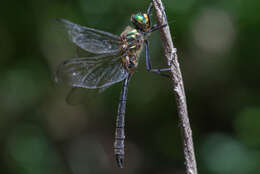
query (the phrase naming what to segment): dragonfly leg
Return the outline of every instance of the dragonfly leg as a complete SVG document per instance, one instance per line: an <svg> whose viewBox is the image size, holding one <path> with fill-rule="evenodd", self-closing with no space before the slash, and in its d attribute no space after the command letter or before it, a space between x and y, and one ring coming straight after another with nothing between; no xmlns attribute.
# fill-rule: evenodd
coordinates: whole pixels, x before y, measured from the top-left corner
<svg viewBox="0 0 260 174"><path fill-rule="evenodd" d="M147 15L149 16L150 19L151 11L152 7L153 9L153 2L151 2L148 7L147 11Z"/></svg>
<svg viewBox="0 0 260 174"><path fill-rule="evenodd" d="M164 73L165 72L171 71L170 70L170 68L169 68L153 69L151 63L149 54L149 50L148 46L149 46L148 40L145 40L145 48L146 64L146 69L150 72L152 72L160 75L166 77L170 77L169 75Z"/></svg>
<svg viewBox="0 0 260 174"><path fill-rule="evenodd" d="M130 72L128 76L125 80L124 80L120 96L120 102L118 108L118 113L116 123L115 139L114 146L114 153L116 157L116 160L118 167L123 168L124 158L124 144L125 134L124 130L125 124L125 118L126 102L128 87L128 83L130 80L131 76Z"/></svg>
<svg viewBox="0 0 260 174"><path fill-rule="evenodd" d="M167 26L168 26L168 24L164 24L159 26L156 24L155 25L154 24L148 32L149 33L156 31Z"/></svg>

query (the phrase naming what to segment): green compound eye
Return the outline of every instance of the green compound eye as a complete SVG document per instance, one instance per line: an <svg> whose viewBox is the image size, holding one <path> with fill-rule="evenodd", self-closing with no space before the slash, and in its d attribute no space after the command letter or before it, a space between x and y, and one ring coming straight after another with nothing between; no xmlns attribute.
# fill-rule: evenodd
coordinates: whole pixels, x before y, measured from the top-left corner
<svg viewBox="0 0 260 174"><path fill-rule="evenodd" d="M144 16L140 14L137 14L135 17L136 21L140 22L138 23L144 23L142 24L146 23L146 20Z"/></svg>

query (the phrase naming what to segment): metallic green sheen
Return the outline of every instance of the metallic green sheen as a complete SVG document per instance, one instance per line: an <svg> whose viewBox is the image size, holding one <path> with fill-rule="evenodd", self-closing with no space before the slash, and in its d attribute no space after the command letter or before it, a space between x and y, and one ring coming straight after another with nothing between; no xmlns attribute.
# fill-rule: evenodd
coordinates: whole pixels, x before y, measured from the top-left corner
<svg viewBox="0 0 260 174"><path fill-rule="evenodd" d="M146 20L144 16L140 14L137 14L135 17L137 21L139 21L143 23L146 23Z"/></svg>
<svg viewBox="0 0 260 174"><path fill-rule="evenodd" d="M136 38L137 30L134 29L132 30L128 32L127 32L126 36L129 40L131 38L135 39Z"/></svg>

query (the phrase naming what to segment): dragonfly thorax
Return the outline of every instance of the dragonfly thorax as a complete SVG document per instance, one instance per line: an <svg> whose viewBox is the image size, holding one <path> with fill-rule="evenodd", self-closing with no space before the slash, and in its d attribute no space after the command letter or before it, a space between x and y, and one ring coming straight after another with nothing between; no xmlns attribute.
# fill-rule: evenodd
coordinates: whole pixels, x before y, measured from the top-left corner
<svg viewBox="0 0 260 174"><path fill-rule="evenodd" d="M124 67L126 71L131 72L137 67L138 63L138 58L142 49L142 48L144 41L144 37L143 33L140 32L134 28L128 26L122 33L120 36L121 38L121 53L123 56L122 60Z"/></svg>
<svg viewBox="0 0 260 174"><path fill-rule="evenodd" d="M137 29L131 28L129 25L122 33L120 36L121 37L122 45L122 49L125 49L122 51L134 51L134 52L139 49L140 49L143 43L144 37L144 35L136 30Z"/></svg>

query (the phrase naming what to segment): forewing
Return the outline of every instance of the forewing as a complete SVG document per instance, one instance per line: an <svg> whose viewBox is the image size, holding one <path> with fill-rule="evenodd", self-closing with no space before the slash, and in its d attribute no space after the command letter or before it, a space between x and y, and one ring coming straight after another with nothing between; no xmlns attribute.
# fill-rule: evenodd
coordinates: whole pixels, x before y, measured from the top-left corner
<svg viewBox="0 0 260 174"><path fill-rule="evenodd" d="M76 24L64 19L58 19L65 27L67 30L71 40L74 43L82 49L91 53L98 54L115 54L119 52L119 36L110 33L95 29L83 26Z"/></svg>
<svg viewBox="0 0 260 174"><path fill-rule="evenodd" d="M76 58L66 61L59 66L56 76L56 81L59 82L64 83L70 86L76 87L89 88L89 89L104 88L121 81L126 78L128 73L125 71L120 60L120 58L112 55L101 55L99 56L83 58Z"/></svg>

